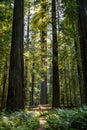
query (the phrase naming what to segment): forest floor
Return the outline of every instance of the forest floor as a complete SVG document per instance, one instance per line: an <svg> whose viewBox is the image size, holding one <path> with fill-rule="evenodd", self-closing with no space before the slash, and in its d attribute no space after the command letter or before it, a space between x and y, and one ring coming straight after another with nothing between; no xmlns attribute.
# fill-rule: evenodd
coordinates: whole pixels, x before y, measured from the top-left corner
<svg viewBox="0 0 87 130"><path fill-rule="evenodd" d="M30 110L37 111L50 111L52 108L49 106L40 106L42 105L35 107L30 108L32 109ZM41 117L39 118L40 126L37 130L45 130L44 125L46 122L45 118L43 117Z"/></svg>
<svg viewBox="0 0 87 130"><path fill-rule="evenodd" d="M46 120L43 118L39 118L40 126L37 130L45 130L44 125L45 122L46 124Z"/></svg>
<svg viewBox="0 0 87 130"><path fill-rule="evenodd" d="M43 106L39 105L41 106L31 107L30 110L33 111L49 111L53 108L52 107L48 106Z"/></svg>

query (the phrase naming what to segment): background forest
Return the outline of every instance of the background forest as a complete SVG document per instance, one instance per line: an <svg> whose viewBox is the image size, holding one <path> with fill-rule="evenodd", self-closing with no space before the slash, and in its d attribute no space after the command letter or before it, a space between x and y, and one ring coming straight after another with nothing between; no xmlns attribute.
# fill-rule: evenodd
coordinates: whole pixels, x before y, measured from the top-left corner
<svg viewBox="0 0 87 130"><path fill-rule="evenodd" d="M44 105L48 104L54 108L63 107L70 107L77 106L81 104L87 104L87 65L86 42L87 38L86 33L87 33L86 28L87 27L86 12L87 3L86 0L79 2L75 0L53 0L55 1L47 0L25 0L24 3L19 1L7 0L2 0L0 3L0 104L1 110L6 109L15 111L23 108L26 106L36 106L40 104Z"/></svg>
<svg viewBox="0 0 87 130"><path fill-rule="evenodd" d="M87 0L0 0L0 130L87 130Z"/></svg>
<svg viewBox="0 0 87 130"><path fill-rule="evenodd" d="M52 104L52 93L54 98L58 95L56 102L59 102L60 106L72 106L81 104L83 95L82 96L83 82L82 66L81 62L79 38L78 25L78 19L77 4L75 0L69 1L55 1L55 8L57 9L52 8L52 6L51 1L46 0L34 1L25 0L24 11L24 77L25 97L25 102L27 106L31 106L41 104ZM0 62L0 97L1 109L5 108L8 90L8 85L10 53L12 27L13 11L14 5L13 1L9 0L8 1L4 1L0 2L0 57L1 61ZM56 70L52 70L57 64ZM56 108L55 104L59 104L54 101L54 105ZM53 17L51 16L52 12L53 10ZM15 60L13 64L17 62L15 58ZM53 63L53 59L55 60ZM18 61L19 63L20 65L20 61ZM14 14L17 15L19 14Z"/></svg>

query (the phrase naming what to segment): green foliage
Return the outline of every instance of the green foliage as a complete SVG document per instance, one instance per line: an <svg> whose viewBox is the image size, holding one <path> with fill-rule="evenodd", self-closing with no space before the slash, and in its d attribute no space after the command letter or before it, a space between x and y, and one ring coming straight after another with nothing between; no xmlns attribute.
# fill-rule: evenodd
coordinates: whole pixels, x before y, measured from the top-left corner
<svg viewBox="0 0 87 130"><path fill-rule="evenodd" d="M50 114L49 113L48 111L40 111L39 115L40 113L39 117L45 117Z"/></svg>
<svg viewBox="0 0 87 130"><path fill-rule="evenodd" d="M47 117L47 122L45 126L47 130L54 130L52 129L61 130L86 130L87 126L87 106L83 106L77 109L78 108L75 108L70 110L66 109L56 109L51 112Z"/></svg>
<svg viewBox="0 0 87 130"><path fill-rule="evenodd" d="M4 82L3 83L4 73L7 73L7 78L8 76L8 70L9 69L5 70L5 66L6 60L7 58L7 64L9 64L9 58L10 50L11 38L11 34L12 20L13 8L11 6L11 0L4 0L0 2L0 102L2 97L2 93L3 87L2 89ZM8 82L7 80L6 83L6 87L8 83ZM1 101L0 104L1 106Z"/></svg>
<svg viewBox="0 0 87 130"><path fill-rule="evenodd" d="M15 112L11 114L1 114L0 117L0 130L34 130L38 128L39 126L39 122L35 116L36 115L32 112L26 111L28 112L19 111L21 112Z"/></svg>
<svg viewBox="0 0 87 130"><path fill-rule="evenodd" d="M52 101L52 38L51 17L51 1L49 0L25 0L25 8L24 12L25 18L25 34L24 43L25 41L24 48L25 71L26 91L26 97L27 105L30 105L31 97L32 76L33 73L34 75L34 104L38 104L40 100L40 94L41 82L44 81L44 76L42 76L42 73L45 74L47 73L47 77L48 81L47 85L48 89L48 101L51 105ZM77 13L77 9L76 0L63 0L58 4L56 1L57 6L58 9L56 14L58 15L58 10L59 12L59 16L55 17L59 25L58 26L58 47L59 55L58 53L59 67L59 71L61 98L61 105L75 105L79 103L80 103L80 95L78 77L77 64L81 65L80 56L79 45L77 45L78 47L76 52L75 47L75 41L79 44L78 38L77 19L78 14ZM12 31L11 28L12 24L13 8L13 0L1 0L0 5L0 62L0 99L2 95L3 79L4 66L6 57L8 58L8 65L9 63L9 56L10 52L11 36ZM42 53L41 46L42 46L41 41L41 31L47 31L47 37L45 37L47 42L47 58L44 58L46 54L44 50ZM27 34L27 29L28 23L29 25L29 34ZM43 61L47 62L45 63L47 64L43 64L42 59L43 56ZM29 14L29 24L28 22L28 13ZM46 114L42 112L41 115L42 115Z"/></svg>
<svg viewBox="0 0 87 130"><path fill-rule="evenodd" d="M12 10L9 4L6 5L2 3L0 6L0 27L1 25L0 32L0 38L1 36L0 41L0 57L2 53L2 56L9 54L10 51L9 50L11 35L11 27L12 23L11 25L12 15ZM3 53L4 52L6 53Z"/></svg>

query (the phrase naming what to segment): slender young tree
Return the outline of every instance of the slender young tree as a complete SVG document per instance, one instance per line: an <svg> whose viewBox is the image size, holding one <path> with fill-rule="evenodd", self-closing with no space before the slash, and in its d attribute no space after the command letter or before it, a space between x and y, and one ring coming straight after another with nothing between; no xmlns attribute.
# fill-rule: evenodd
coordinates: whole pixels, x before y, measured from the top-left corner
<svg viewBox="0 0 87 130"><path fill-rule="evenodd" d="M57 27L56 22L56 0L52 0L52 38L53 42L52 40L53 52L53 63L52 61L53 65L53 93L52 102L52 106L53 108L57 108L60 107L60 92L59 79L59 75L58 60L58 48L57 33L57 29L56 25Z"/></svg>
<svg viewBox="0 0 87 130"><path fill-rule="evenodd" d="M31 104L33 107L34 103L34 95L35 83L35 74L36 73L32 72L31 77L32 80L31 85ZM33 59L32 68L34 71L35 67L34 56L33 54Z"/></svg>
<svg viewBox="0 0 87 130"><path fill-rule="evenodd" d="M24 32L24 0L15 0L14 3L14 8L13 19L12 36L11 52L10 55L10 63L9 76L8 93L6 106L6 110L16 111L20 109L24 109L25 90L24 89L24 67L23 52L23 48Z"/></svg>

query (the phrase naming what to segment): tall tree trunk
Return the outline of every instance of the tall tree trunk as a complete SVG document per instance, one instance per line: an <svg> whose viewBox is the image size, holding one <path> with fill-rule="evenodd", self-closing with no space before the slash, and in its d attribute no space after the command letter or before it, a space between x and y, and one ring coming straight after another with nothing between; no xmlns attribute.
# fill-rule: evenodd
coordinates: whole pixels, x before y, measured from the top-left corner
<svg viewBox="0 0 87 130"><path fill-rule="evenodd" d="M77 64L76 62L77 66L78 78L80 92L81 102L82 104L82 88L84 84L83 83L82 69L80 60L81 60L80 56L80 52L79 49L80 49L78 44L80 43L78 43L79 41L74 33L74 38L73 36L74 40L74 43L75 51L77 58L76 56L76 60ZM72 28L76 33L77 29L76 22L74 25L74 19L72 15ZM78 40L78 41L77 42L77 40Z"/></svg>
<svg viewBox="0 0 87 130"><path fill-rule="evenodd" d="M28 79L28 61L26 57L25 60L25 72L24 81L25 93L27 93L27 89ZM26 99L24 99L25 101L25 106L27 106L27 96L26 94L24 98Z"/></svg>
<svg viewBox="0 0 87 130"><path fill-rule="evenodd" d="M72 88L71 77L71 73L70 66L70 62L68 62L68 67L69 73L68 71L69 75L69 78L68 76L69 80L69 90L70 102L70 106L73 106L72 97Z"/></svg>
<svg viewBox="0 0 87 130"><path fill-rule="evenodd" d="M69 90L68 89L67 76L67 68L65 68L64 71L64 77L65 81L64 86L65 84L65 89L66 101L66 106L69 106L69 97L68 92ZM65 66L67 66L66 59L65 61Z"/></svg>
<svg viewBox="0 0 87 130"><path fill-rule="evenodd" d="M23 53L23 49L24 33L24 0L15 0L14 3L14 10L13 19L12 36L11 52L10 55L10 63L9 76L8 93L6 107L7 112L8 110L15 111L22 109L24 109L24 99L25 95L24 82L24 66Z"/></svg>
<svg viewBox="0 0 87 130"><path fill-rule="evenodd" d="M60 75L60 82L61 80L60 85L61 90L60 94L61 92L60 96L61 94L60 100L61 98L60 102L61 106L64 106L65 104L65 98L64 93L65 95L64 86L64 82L65 78L63 77L65 77L63 73L63 69L61 68L59 73Z"/></svg>
<svg viewBox="0 0 87 130"><path fill-rule="evenodd" d="M79 13L78 17L79 16L78 22L79 30L79 34L80 44L81 52L82 66L83 75L84 83L83 89L82 92L83 90L82 101L83 104L87 104L87 0L77 0L78 10L78 15Z"/></svg>
<svg viewBox="0 0 87 130"><path fill-rule="evenodd" d="M33 58L33 62L32 66L33 68L31 78L32 78L31 91L31 104L33 107L34 103L34 91L35 83L35 79L34 66L35 68L34 61L34 55Z"/></svg>
<svg viewBox="0 0 87 130"><path fill-rule="evenodd" d="M30 15L30 1L28 7L29 8L28 12L27 21L27 32L26 43L25 47L26 46L25 50L27 51L28 48L29 50L29 41L30 43L29 34L30 30L29 29ZM24 81L25 93L27 93L27 88L28 80L28 59L29 58L25 57L25 76ZM25 96L25 105L27 105L27 94Z"/></svg>
<svg viewBox="0 0 87 130"><path fill-rule="evenodd" d="M41 51L42 55L41 55L43 70L42 69L42 75L43 81L41 83L41 90L40 99L40 103L43 105L48 103L48 99L46 98L48 98L47 91L47 60L46 62L47 58L47 24L43 22L45 20L43 20L47 12L47 4L45 0L44 4L42 1L41 3L41 7L43 11L42 12L42 21L43 23L41 31ZM44 70L45 68L45 71L43 71Z"/></svg>
<svg viewBox="0 0 87 130"><path fill-rule="evenodd" d="M83 101L82 100L82 92L83 94L82 89L84 85L83 80L82 70L81 65L81 63L79 57L80 56L79 54L77 60L77 65L78 79L79 85L80 93L81 105ZM78 54L79 50L78 51L79 47L78 49L78 44L76 40L74 40L75 50L77 54Z"/></svg>
<svg viewBox="0 0 87 130"><path fill-rule="evenodd" d="M6 58L4 70L3 83L2 98L1 103L1 110L5 109L6 105L6 98L7 94L6 90L7 90L6 86L7 76L7 68L8 70L7 62L7 58Z"/></svg>
<svg viewBox="0 0 87 130"><path fill-rule="evenodd" d="M42 81L41 86L41 90L40 103L41 104L43 105L48 103L48 99L47 90L47 76L44 76L44 81Z"/></svg>
<svg viewBox="0 0 87 130"><path fill-rule="evenodd" d="M34 104L34 88L35 82L34 84L35 81L34 80L35 76L33 72L32 75L32 80L31 93L31 106L35 105Z"/></svg>
<svg viewBox="0 0 87 130"><path fill-rule="evenodd" d="M72 73L71 71L72 75L72 95L73 101L73 105L76 105L77 104L76 100L77 102L77 86L76 81L77 83L76 79L77 79L75 74L75 70L73 68L76 68L73 66L72 69Z"/></svg>
<svg viewBox="0 0 87 130"><path fill-rule="evenodd" d="M46 30L43 30L41 33L41 42L42 46L41 44L42 57L41 55L42 62L42 66L46 69L45 72L42 72L42 76L43 80L41 83L41 91L40 100L40 104L42 104L43 105L48 103L48 101L47 96L48 98L47 93L47 61L46 63L47 55L47 42L46 37L47 39L47 34ZM43 71L43 70L42 69L42 71Z"/></svg>
<svg viewBox="0 0 87 130"><path fill-rule="evenodd" d="M55 6L56 2L55 0L52 0L52 35L53 43L52 41L53 49L53 63L52 61L53 65L53 93L52 102L52 106L53 108L57 108L60 107L60 91L59 80L59 76L58 61L58 47L57 34L56 19L56 4Z"/></svg>

